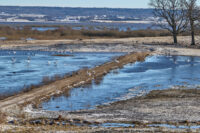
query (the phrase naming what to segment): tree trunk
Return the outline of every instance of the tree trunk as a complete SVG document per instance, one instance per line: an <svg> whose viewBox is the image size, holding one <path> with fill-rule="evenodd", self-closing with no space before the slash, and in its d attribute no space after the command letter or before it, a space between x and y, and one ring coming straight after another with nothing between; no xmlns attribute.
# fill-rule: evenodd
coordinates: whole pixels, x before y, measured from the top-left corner
<svg viewBox="0 0 200 133"><path fill-rule="evenodd" d="M192 42L191 45L195 45L195 38L194 31L192 31L191 34L192 38Z"/></svg>
<svg viewBox="0 0 200 133"><path fill-rule="evenodd" d="M191 36L192 40L191 41L191 45L195 45L195 36L194 25L192 21L191 24Z"/></svg>
<svg viewBox="0 0 200 133"><path fill-rule="evenodd" d="M175 33L173 33L174 44L177 44L178 43L177 38L177 34Z"/></svg>
<svg viewBox="0 0 200 133"><path fill-rule="evenodd" d="M173 33L172 31L173 34L174 44L177 44L178 43L177 38L177 32L176 28L177 30L176 25L174 18L172 22L173 22Z"/></svg>

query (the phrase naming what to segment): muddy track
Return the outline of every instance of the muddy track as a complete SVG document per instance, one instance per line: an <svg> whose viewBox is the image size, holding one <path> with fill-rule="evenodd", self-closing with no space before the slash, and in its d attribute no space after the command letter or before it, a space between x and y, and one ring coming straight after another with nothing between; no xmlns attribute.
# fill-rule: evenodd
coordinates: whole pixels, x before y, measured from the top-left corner
<svg viewBox="0 0 200 133"><path fill-rule="evenodd" d="M110 62L104 64L100 66L96 66L95 68L89 69L84 69L80 70L72 75L60 80L58 80L54 82L47 85L42 86L38 88L35 88L28 92L19 94L0 101L0 110L4 112L11 110L10 108L15 107L18 105L30 104L31 103L33 104L38 103L44 100L49 98L53 95L58 95L70 89L87 83L92 81L93 79L104 76L105 74L114 69L120 68L129 63L133 63L137 61L143 61L147 55L148 56L151 52L142 52L140 53L134 53L128 54L124 56L119 57Z"/></svg>

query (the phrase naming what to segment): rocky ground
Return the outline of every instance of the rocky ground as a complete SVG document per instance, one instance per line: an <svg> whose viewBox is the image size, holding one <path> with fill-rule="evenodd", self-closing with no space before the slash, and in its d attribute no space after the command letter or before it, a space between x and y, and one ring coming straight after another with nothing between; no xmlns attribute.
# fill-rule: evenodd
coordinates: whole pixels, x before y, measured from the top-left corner
<svg viewBox="0 0 200 133"><path fill-rule="evenodd" d="M199 115L200 111L200 92L199 87L193 88L189 88L180 86L175 88L166 90L156 90L151 92L145 96L137 97L123 101L116 102L109 105L104 106L100 106L93 110L85 110L73 112L61 111L57 112L51 111L46 111L38 109L34 109L30 106L25 108L26 116L26 124L28 121L30 127L34 128L36 130L33 125L41 126L41 130L45 124L47 127L52 125L56 127L56 125L65 122L67 126L67 124L75 126L72 131L85 132L95 132L99 131L112 132L199 132L199 128L191 128L199 125L200 119ZM115 128L111 128L99 127L103 123L121 123L134 125L134 127ZM157 127L149 126L154 124L166 124L173 125L178 128ZM56 129L63 131L64 130L68 130L71 128L61 128L62 126ZM189 128L182 129L177 127L181 125ZM79 128L77 128L76 125L83 125ZM79 129L82 128L82 130Z"/></svg>

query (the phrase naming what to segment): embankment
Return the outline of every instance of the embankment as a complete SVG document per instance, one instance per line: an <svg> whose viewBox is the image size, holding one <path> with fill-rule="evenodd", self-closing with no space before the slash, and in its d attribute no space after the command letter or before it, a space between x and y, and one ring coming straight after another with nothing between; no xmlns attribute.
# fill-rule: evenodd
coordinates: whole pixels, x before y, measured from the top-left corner
<svg viewBox="0 0 200 133"><path fill-rule="evenodd" d="M0 101L0 110L4 112L11 112L16 114L17 110L10 109L14 107L19 107L19 105L35 104L36 105L42 101L47 99L51 97L53 95L58 95L71 89L72 88L77 87L81 85L89 83L96 78L104 76L107 73L111 70L123 67L124 65L129 63L133 63L137 61L143 61L147 55L148 56L151 52L142 52L140 53L134 53L128 54L124 56L119 57L110 62L104 64L100 66L96 66L95 68L89 69L83 69L63 79L55 81L55 82L42 86L38 88L34 88L28 92L19 94Z"/></svg>

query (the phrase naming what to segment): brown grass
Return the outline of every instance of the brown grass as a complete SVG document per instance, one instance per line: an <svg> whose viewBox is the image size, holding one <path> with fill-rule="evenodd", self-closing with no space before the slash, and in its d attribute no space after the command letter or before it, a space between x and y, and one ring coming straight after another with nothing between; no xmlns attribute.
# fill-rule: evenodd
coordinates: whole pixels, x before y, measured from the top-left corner
<svg viewBox="0 0 200 133"><path fill-rule="evenodd" d="M200 95L200 90L196 89L170 89L166 90L154 90L150 92L150 93L145 96L146 99L154 99L169 98L184 98L195 97L199 97Z"/></svg>
<svg viewBox="0 0 200 133"><path fill-rule="evenodd" d="M1 112L0 113L0 124L5 123L6 119L6 114Z"/></svg>
<svg viewBox="0 0 200 133"><path fill-rule="evenodd" d="M7 94L1 94L0 96L0 100L6 99L6 98L20 94L29 92L30 91L36 88L46 85L50 84L52 82L56 82L54 81L60 80L65 77L66 77L70 76L67 74L64 76L60 76L62 75L55 74L55 75L51 77L47 76L44 76L42 79L41 83L28 85L29 86L24 86L20 92L14 92Z"/></svg>
<svg viewBox="0 0 200 133"><path fill-rule="evenodd" d="M118 38L137 37L148 37L165 36L169 36L170 34L168 31L164 30L152 30L150 29L144 30L130 31L132 30L125 31L121 31L114 29L105 29L97 31L98 30L84 30L86 29L78 30L74 30L70 27L68 27L62 26L57 28L59 29L53 30L41 31L33 30L32 31L31 26L25 26L23 29L10 27L8 26L0 26L0 37L6 37L8 41L9 40L22 40L27 38L31 38L41 40L46 40L65 39L81 39L79 40L90 38Z"/></svg>

